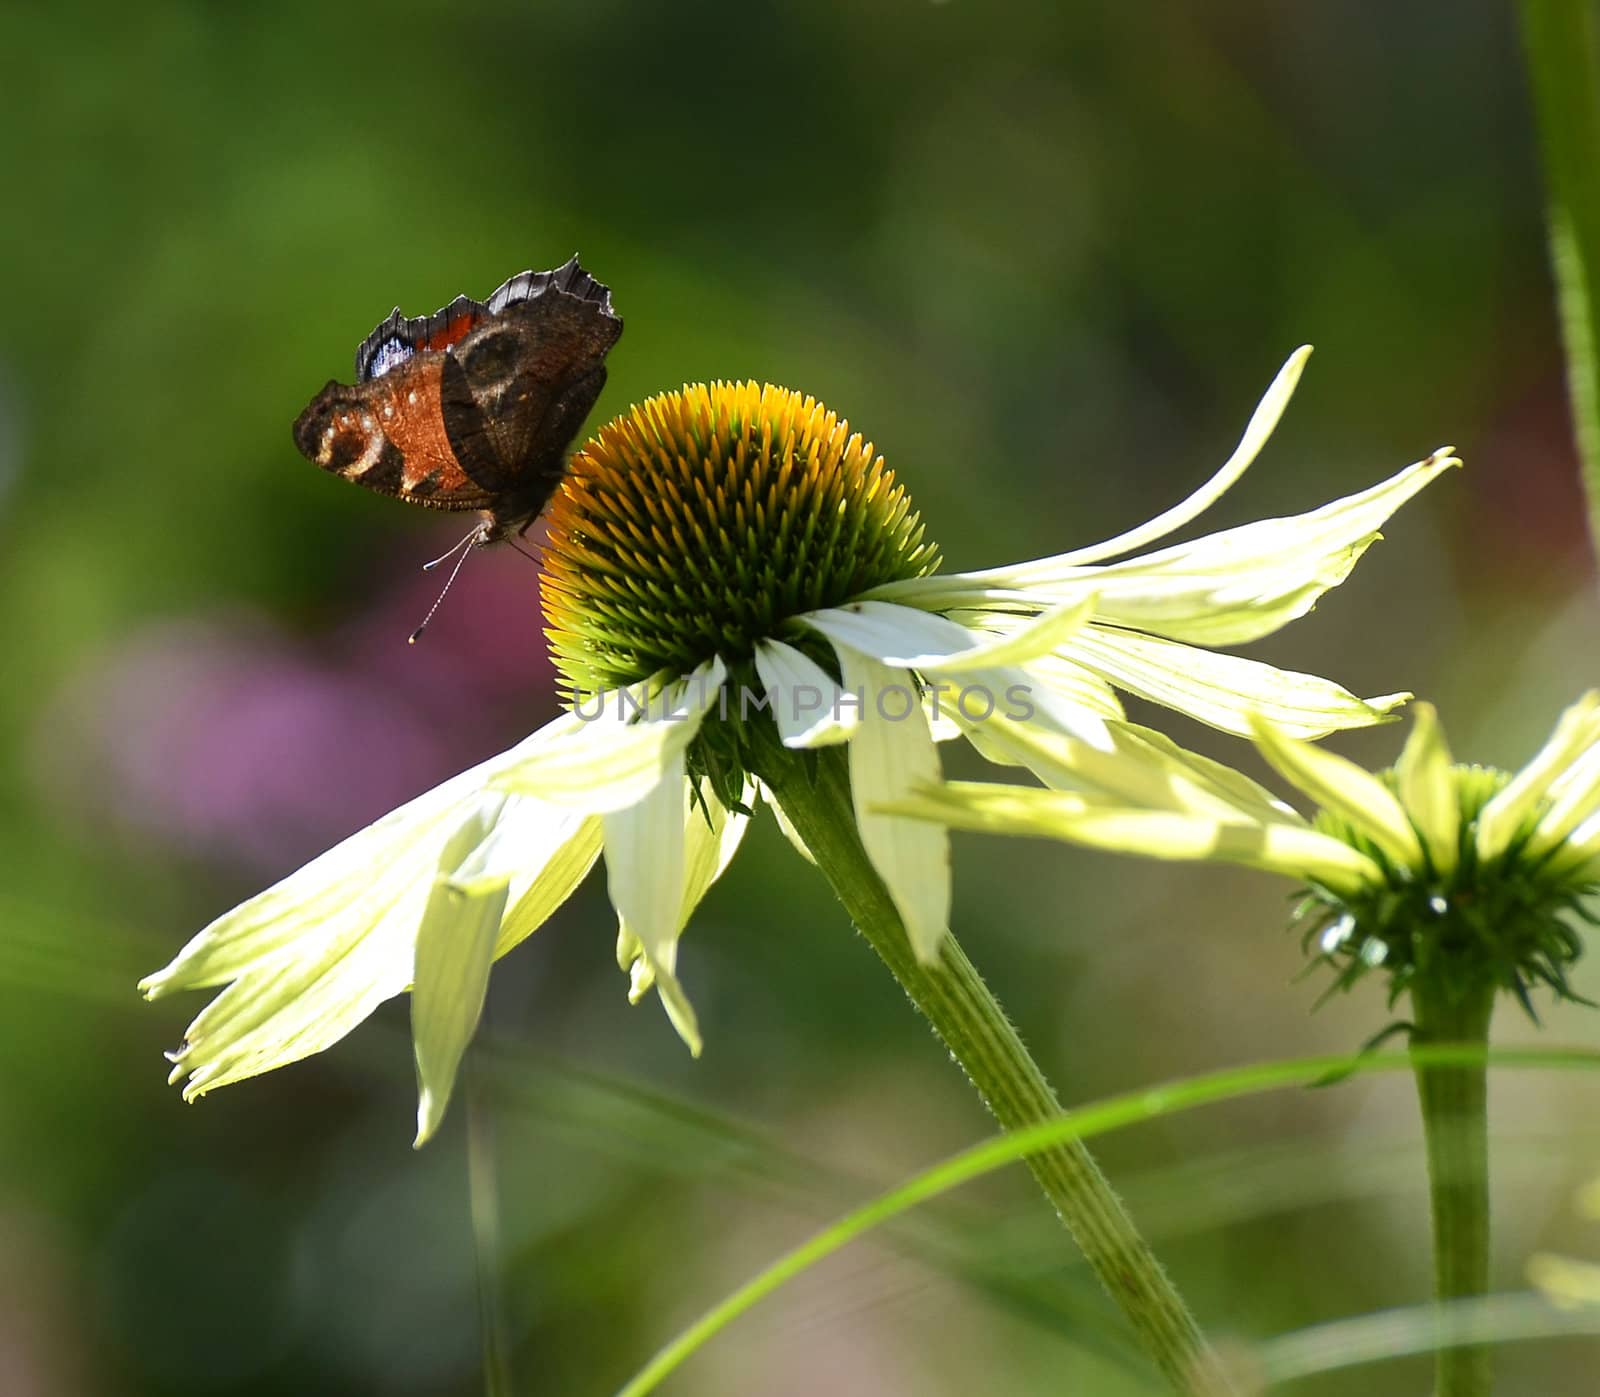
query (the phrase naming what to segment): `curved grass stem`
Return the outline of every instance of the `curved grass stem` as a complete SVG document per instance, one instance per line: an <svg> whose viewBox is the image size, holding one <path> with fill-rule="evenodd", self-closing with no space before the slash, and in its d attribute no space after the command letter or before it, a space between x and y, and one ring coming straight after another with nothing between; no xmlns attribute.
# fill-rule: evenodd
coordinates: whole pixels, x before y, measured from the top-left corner
<svg viewBox="0 0 1600 1397"><path fill-rule="evenodd" d="M1547 195L1547 230L1566 360L1570 401L1588 514L1591 545L1600 551L1600 354L1597 350L1595 295L1600 294L1600 64L1597 55L1594 6L1581 0L1521 0L1521 26L1525 59L1537 120Z"/></svg>

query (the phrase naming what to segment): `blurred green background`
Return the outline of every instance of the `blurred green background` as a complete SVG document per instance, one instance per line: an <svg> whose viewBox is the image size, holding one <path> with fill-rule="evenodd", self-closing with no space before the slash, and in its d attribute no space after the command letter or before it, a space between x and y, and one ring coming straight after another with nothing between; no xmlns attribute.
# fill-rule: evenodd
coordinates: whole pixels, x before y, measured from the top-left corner
<svg viewBox="0 0 1600 1397"><path fill-rule="evenodd" d="M409 1150L415 1096L403 1000L326 1055L184 1108L161 1061L202 999L143 1005L132 988L207 920L398 801L514 740L554 712L531 564L504 549L474 559L422 645L404 644L435 588L417 569L462 529L327 478L294 453L288 424L395 302L413 315L580 251L627 321L596 420L685 379L756 376L813 392L877 441L956 567L1050 553L1115 532L1172 503L1223 458L1282 357L1304 340L1319 351L1275 441L1208 526L1315 506L1453 441L1469 465L1402 512L1347 586L1252 655L1334 676L1363 694L1409 687L1438 701L1460 757L1519 763L1595 671L1596 614L1542 238L1537 166L1511 17L1490 0L1313 5L809 3L285 4L11 4L0 11L0 516L5 682L0 691L0 1393L465 1395L485 1383L465 1144L471 1118L498 1164L505 1354L518 1393L607 1393L678 1326L842 1206L988 1133L978 1105L809 868L764 823L691 926L682 964L709 1046L693 1064L653 1003L629 1009L599 879L497 970L467 1109L420 1155ZM955 927L1070 1102L1255 1059L1353 1047L1387 1021L1375 985L1313 1013L1281 884L1232 869L1172 870L1059 848L959 838ZM1100 1154L1210 1328L1239 1341L1427 1295L1422 1160L1409 1082L1389 1077L1214 1109L1106 1140ZM666 1388L682 1394L1137 1392L1115 1322L1016 1170L846 1252L732 1328ZM1600 1257L1570 1193L1600 1166L1600 1083L1529 1073L1495 1078L1496 1283L1512 1288L1540 1246ZM1597 1346L1576 1339L1506 1350L1505 1392L1584 1392ZM1299 1383L1294 1394L1414 1394L1428 1382L1424 1359ZM1546 1015L1549 1038L1595 1045L1600 1019L1568 1005ZM1163 716L1173 735L1254 768L1245 749ZM1378 764L1398 750L1394 727L1337 744ZM1502 1042L1533 1031L1505 1012Z"/></svg>

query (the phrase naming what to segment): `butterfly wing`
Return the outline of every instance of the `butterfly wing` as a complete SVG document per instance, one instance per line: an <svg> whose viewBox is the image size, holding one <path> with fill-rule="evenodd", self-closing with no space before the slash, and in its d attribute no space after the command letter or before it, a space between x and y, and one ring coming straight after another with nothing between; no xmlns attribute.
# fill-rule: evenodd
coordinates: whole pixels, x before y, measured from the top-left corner
<svg viewBox="0 0 1600 1397"><path fill-rule="evenodd" d="M330 381L297 419L293 433L298 450L318 466L376 492L433 508L452 510L488 509L496 502L494 494L468 473L450 443L440 409L445 354L437 352L415 355L377 379L351 386Z"/></svg>
<svg viewBox="0 0 1600 1397"><path fill-rule="evenodd" d="M295 442L302 454L324 469L383 494L436 509L491 511L499 533L536 515L559 477L567 448L605 382L604 356L621 333L622 322L611 309L609 289L589 276L573 258L560 269L511 277L484 304L461 296L431 315L407 319L396 310L365 339L357 352L355 385L330 382L311 402L294 425Z"/></svg>
<svg viewBox="0 0 1600 1397"><path fill-rule="evenodd" d="M440 385L441 418L451 448L469 476L492 494L523 494L560 475L567 447L600 394L606 375L603 358L620 333L622 323L598 303L556 291L513 305L468 333L445 352Z"/></svg>

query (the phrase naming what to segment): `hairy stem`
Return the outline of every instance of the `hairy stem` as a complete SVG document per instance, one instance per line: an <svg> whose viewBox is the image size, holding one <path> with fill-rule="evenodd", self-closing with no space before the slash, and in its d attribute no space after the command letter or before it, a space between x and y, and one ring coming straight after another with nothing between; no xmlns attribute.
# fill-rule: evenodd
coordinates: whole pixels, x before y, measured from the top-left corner
<svg viewBox="0 0 1600 1397"><path fill-rule="evenodd" d="M953 937L946 941L939 965L924 965L915 958L894 904L867 857L856 830L844 749L838 746L817 752L815 766L774 744L762 754L760 774L864 936L959 1063L996 1119L1008 1130L1034 1124L1062 1114L1054 1092L993 995ZM1185 1304L1081 1141L1071 1141L1028 1156L1029 1168L1112 1299L1119 1305L1154 1363L1178 1393L1215 1394L1234 1391Z"/></svg>

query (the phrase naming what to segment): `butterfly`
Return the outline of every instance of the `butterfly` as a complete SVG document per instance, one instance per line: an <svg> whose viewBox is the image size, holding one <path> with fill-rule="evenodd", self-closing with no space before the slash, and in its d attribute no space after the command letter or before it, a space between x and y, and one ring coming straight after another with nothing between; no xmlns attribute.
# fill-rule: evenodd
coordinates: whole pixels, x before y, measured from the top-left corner
<svg viewBox="0 0 1600 1397"><path fill-rule="evenodd" d="M606 376L604 358L624 326L612 309L609 288L585 273L575 256L558 269L514 275L481 303L462 294L430 315L405 318L398 307L365 338L356 353L354 385L331 381L314 397L293 425L295 445L313 464L374 491L431 509L482 512L481 522L460 546L484 545L525 531L541 512L560 480L568 447L601 392Z"/></svg>

